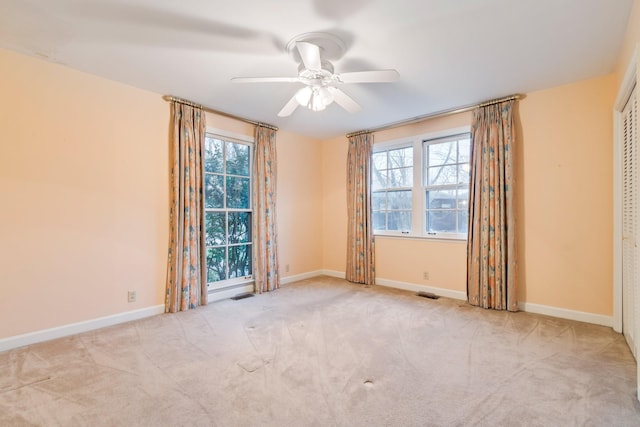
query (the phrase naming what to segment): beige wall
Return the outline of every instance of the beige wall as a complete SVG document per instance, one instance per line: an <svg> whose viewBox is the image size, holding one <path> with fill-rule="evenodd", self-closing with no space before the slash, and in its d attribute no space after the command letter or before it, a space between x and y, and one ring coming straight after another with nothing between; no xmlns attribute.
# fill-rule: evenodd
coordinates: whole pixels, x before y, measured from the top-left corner
<svg viewBox="0 0 640 427"><path fill-rule="evenodd" d="M519 104L520 127L516 166L518 198L519 301L604 315L612 315L612 107L615 94L615 75L603 77L529 94ZM422 239L376 238L376 278L466 292L466 247L464 242L446 242ZM324 261L326 269L343 272L345 266L346 213L345 168L347 145L345 138L337 138L323 142L324 200ZM375 143L454 128L470 123L470 112L376 133ZM429 280L422 280L424 270L429 272Z"/></svg>
<svg viewBox="0 0 640 427"><path fill-rule="evenodd" d="M322 215L322 242L323 268L344 273L346 262L346 229L347 225L346 190L346 164L348 144L344 136L323 141L321 147L321 157L323 188Z"/></svg>
<svg viewBox="0 0 640 427"><path fill-rule="evenodd" d="M613 245L612 226L613 222L612 111L616 90L614 74L528 94L519 107L522 129L521 147L517 155L518 220L519 282L519 298L527 302L605 315L613 315Z"/></svg>
<svg viewBox="0 0 640 427"><path fill-rule="evenodd" d="M0 228L0 338L95 318L162 303L167 239L168 205L167 149L168 107L160 96L28 57L0 50L0 92L4 100L0 105ZM137 290L137 303L127 304L127 290Z"/></svg>
<svg viewBox="0 0 640 427"><path fill-rule="evenodd" d="M277 200L279 255L281 277L285 277L316 271L323 268L322 259L322 194L321 141L279 130L277 139L278 173L278 189ZM287 264L291 269L286 271Z"/></svg>
<svg viewBox="0 0 640 427"><path fill-rule="evenodd" d="M0 92L4 96L0 108L0 237L0 339L8 337L163 304L166 263L168 215L168 145L169 105L157 94L137 89L22 55L0 50ZM322 269L322 185L319 141L281 131L277 139L280 254L283 276ZM207 127L241 135L253 136L253 125L208 113ZM127 303L127 290L137 291L137 303ZM290 265L290 272L284 272L286 263Z"/></svg>

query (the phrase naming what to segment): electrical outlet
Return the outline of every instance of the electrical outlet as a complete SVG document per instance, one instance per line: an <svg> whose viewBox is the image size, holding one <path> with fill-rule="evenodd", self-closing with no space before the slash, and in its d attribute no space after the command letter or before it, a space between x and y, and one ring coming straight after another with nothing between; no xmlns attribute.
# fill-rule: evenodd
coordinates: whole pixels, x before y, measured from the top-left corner
<svg viewBox="0 0 640 427"><path fill-rule="evenodd" d="M136 291L128 291L128 297L127 295L128 303L136 302Z"/></svg>
<svg viewBox="0 0 640 427"><path fill-rule="evenodd" d="M285 272L289 272L290 270L290 264L286 264L285 268Z"/></svg>
<svg viewBox="0 0 640 427"><path fill-rule="evenodd" d="M429 280L429 272L425 272L427 271L423 272L423 279L425 280Z"/></svg>

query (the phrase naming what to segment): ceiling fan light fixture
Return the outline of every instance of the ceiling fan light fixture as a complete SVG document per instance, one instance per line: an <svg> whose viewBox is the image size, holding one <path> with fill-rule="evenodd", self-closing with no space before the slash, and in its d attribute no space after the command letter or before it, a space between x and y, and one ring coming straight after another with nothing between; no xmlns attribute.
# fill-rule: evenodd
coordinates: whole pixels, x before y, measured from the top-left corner
<svg viewBox="0 0 640 427"><path fill-rule="evenodd" d="M233 82L244 83L276 82L299 83L305 85L295 93L278 113L278 117L289 117L299 105L314 111L320 111L335 102L339 106L350 113L356 113L362 109L359 104L336 86L351 83L381 83L396 82L399 78L398 71L391 69L381 70L358 71L335 74L333 66L329 59L339 59L346 48L338 37L324 33L305 33L291 40L287 45L287 51L299 64L297 77L237 77L232 79Z"/></svg>
<svg viewBox="0 0 640 427"><path fill-rule="evenodd" d="M299 105L307 107L309 104L313 93L311 87L307 86L298 91L295 96L296 100L297 101Z"/></svg>
<svg viewBox="0 0 640 427"><path fill-rule="evenodd" d="M313 93L311 99L307 107L313 111L321 111L325 109L327 105L327 103L326 105L316 89Z"/></svg>
<svg viewBox="0 0 640 427"><path fill-rule="evenodd" d="M323 110L334 101L333 94L325 87L314 87L306 86L298 91L295 96L295 98L298 104L313 111L319 111Z"/></svg>
<svg viewBox="0 0 640 427"><path fill-rule="evenodd" d="M328 89L329 88L322 86L324 87L319 88L317 92L317 96L324 105L327 106L331 104L334 100L333 95Z"/></svg>

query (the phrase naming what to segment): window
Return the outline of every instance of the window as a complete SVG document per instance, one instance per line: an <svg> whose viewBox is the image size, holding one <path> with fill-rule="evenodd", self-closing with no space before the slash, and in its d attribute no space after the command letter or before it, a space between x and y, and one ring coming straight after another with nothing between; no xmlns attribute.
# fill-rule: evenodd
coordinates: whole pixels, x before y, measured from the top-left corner
<svg viewBox="0 0 640 427"><path fill-rule="evenodd" d="M425 183L426 217L426 228L427 234L438 233L451 233L461 235L467 233L468 224L469 166L470 144L470 133L423 141L425 160L425 171L424 175Z"/></svg>
<svg viewBox="0 0 640 427"><path fill-rule="evenodd" d="M375 152L372 159L372 200L374 223L374 230L411 231L412 217L413 158L413 147L410 146Z"/></svg>
<svg viewBox="0 0 640 427"><path fill-rule="evenodd" d="M372 214L375 233L379 235L404 235L414 237L425 237L465 239L467 233L469 180L470 134L467 128L450 131L445 134L417 137L410 141L385 143L374 146L374 152L372 156Z"/></svg>
<svg viewBox="0 0 640 427"><path fill-rule="evenodd" d="M205 199L205 229L207 280L209 287L220 287L237 282L241 279L252 278L252 221L251 198L251 145L249 144L207 134L205 141L204 172Z"/></svg>

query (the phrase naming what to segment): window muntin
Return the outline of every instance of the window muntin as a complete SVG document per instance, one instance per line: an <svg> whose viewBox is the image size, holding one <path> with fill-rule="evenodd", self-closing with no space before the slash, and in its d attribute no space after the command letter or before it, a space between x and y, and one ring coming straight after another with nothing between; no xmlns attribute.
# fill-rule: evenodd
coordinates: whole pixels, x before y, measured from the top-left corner
<svg viewBox="0 0 640 427"><path fill-rule="evenodd" d="M407 140L390 141L376 144L371 158L372 180L372 217L374 228L374 234L410 237L421 237L466 240L467 236L468 201L469 183L470 132L467 126L435 134L417 136Z"/></svg>
<svg viewBox="0 0 640 427"><path fill-rule="evenodd" d="M413 145L382 150L374 152L372 156L372 214L374 230L383 231L395 231L408 232L412 227L412 218L413 212L412 193L414 169L413 164Z"/></svg>
<svg viewBox="0 0 640 427"><path fill-rule="evenodd" d="M424 182L423 190L425 195L425 226L424 231L429 235L435 235L442 234L452 236L466 236L468 225L468 207L469 179L470 133L465 133L446 137L423 140L424 172L423 176Z"/></svg>
<svg viewBox="0 0 640 427"><path fill-rule="evenodd" d="M252 274L252 221L251 198L251 145L230 139L207 134L205 140L204 170L205 202L205 241L206 247L207 281L210 287L221 287L228 283L233 283L240 279L250 278Z"/></svg>

